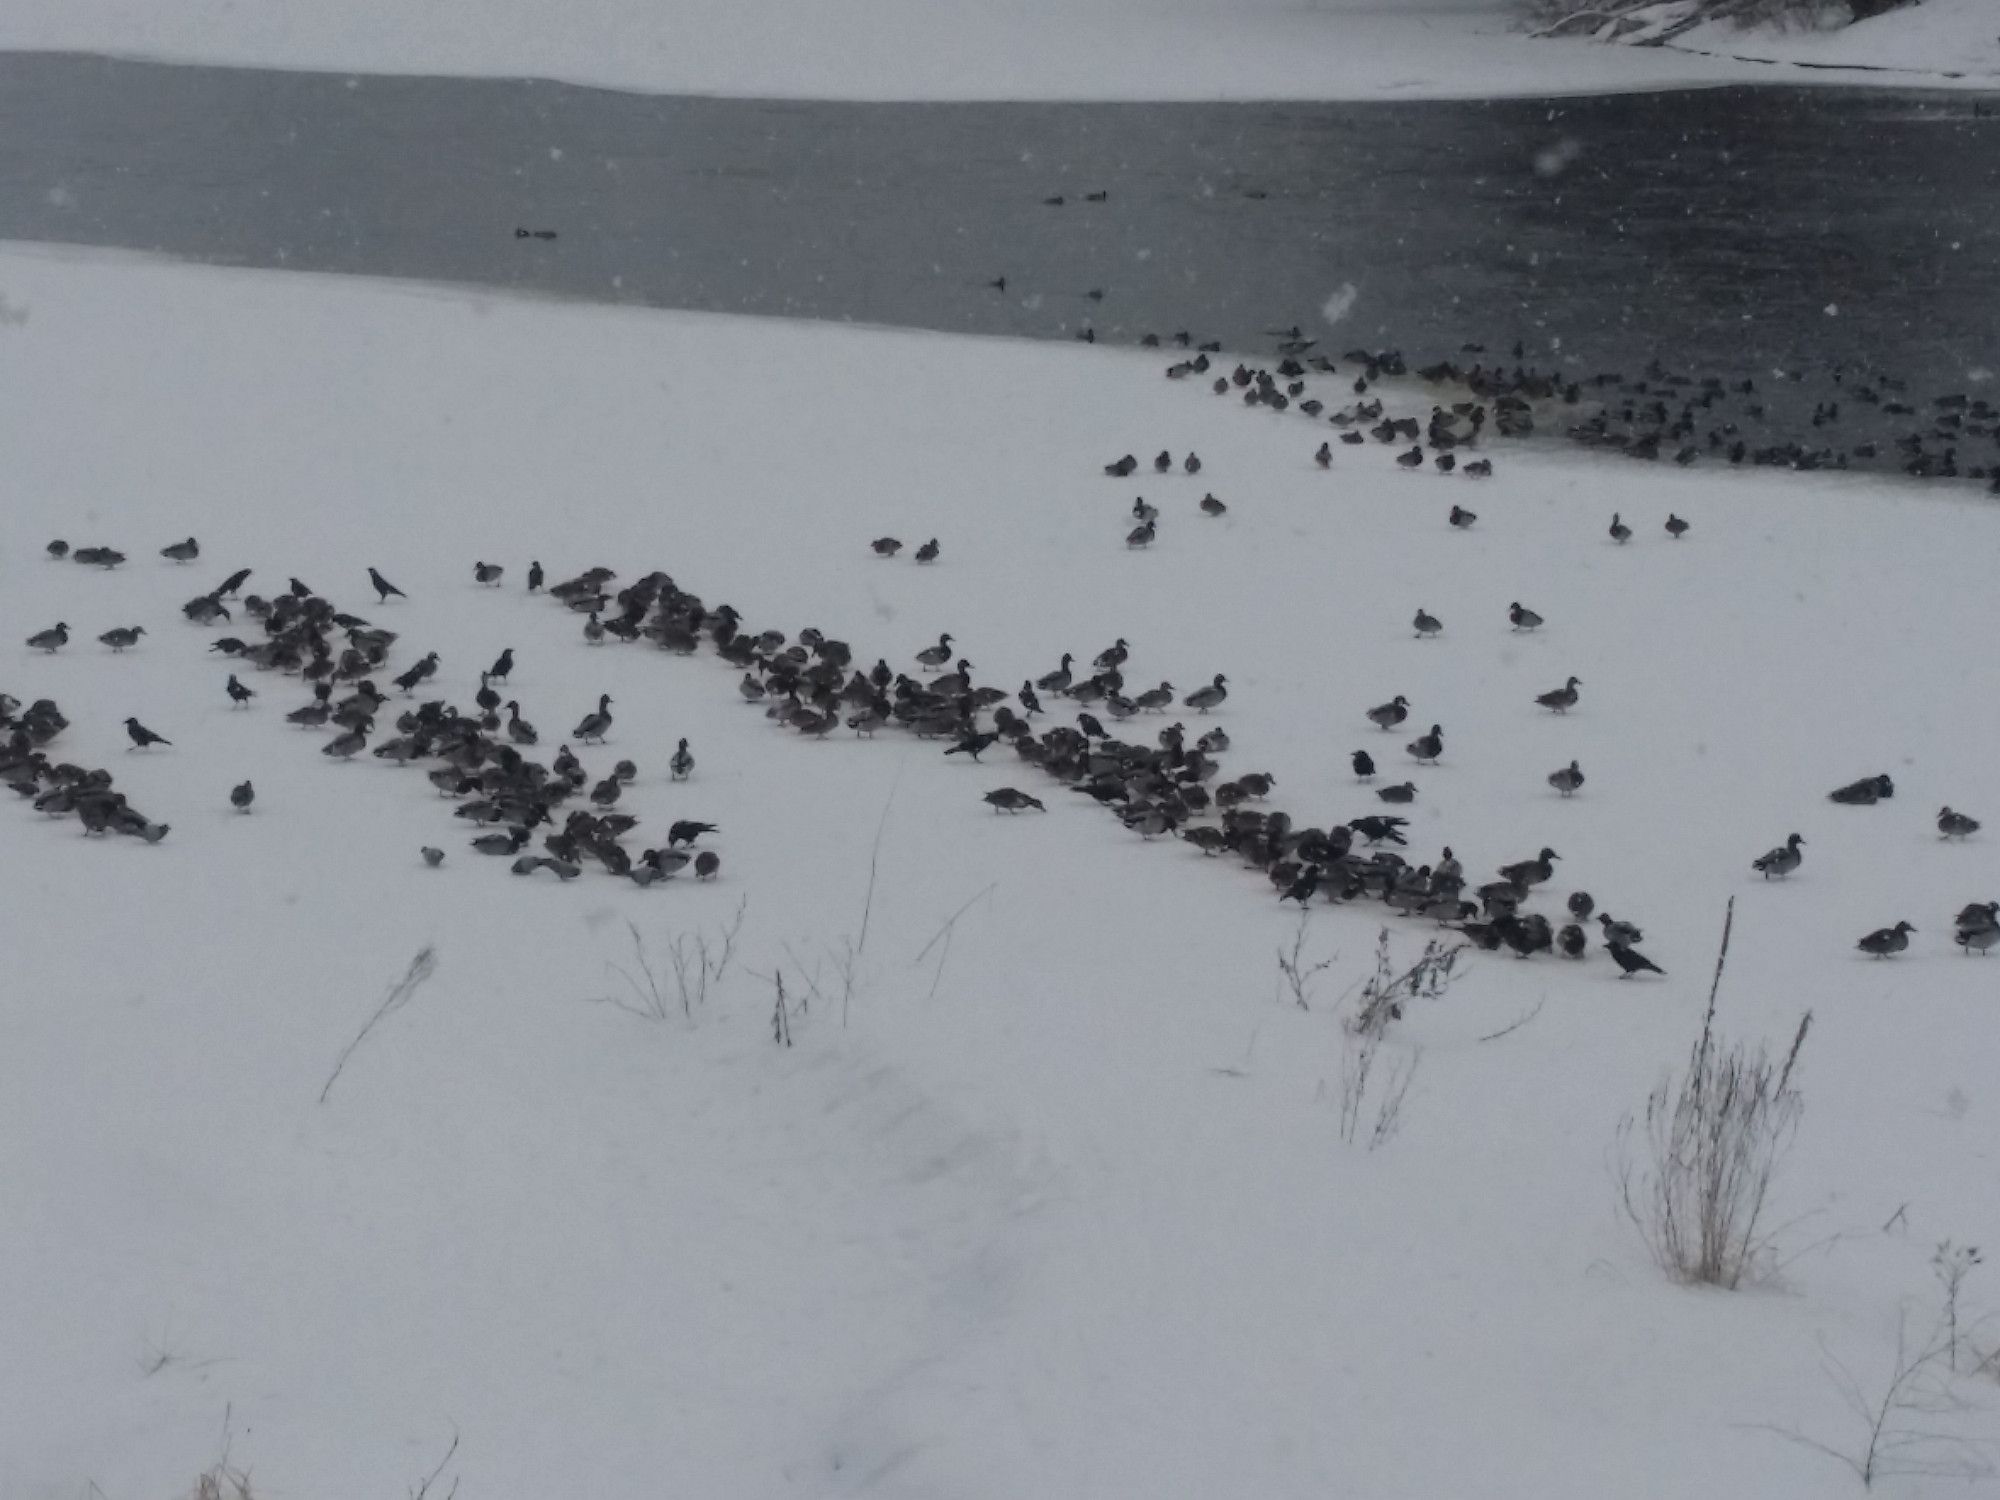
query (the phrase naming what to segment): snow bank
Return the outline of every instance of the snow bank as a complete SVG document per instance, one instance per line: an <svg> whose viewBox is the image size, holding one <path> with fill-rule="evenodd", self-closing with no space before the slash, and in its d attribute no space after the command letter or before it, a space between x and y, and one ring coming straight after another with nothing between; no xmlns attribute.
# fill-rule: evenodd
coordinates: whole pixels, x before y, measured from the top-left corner
<svg viewBox="0 0 2000 1500"><path fill-rule="evenodd" d="M1966 85L2000 89L2000 9L1988 0L1924 0L1919 4L1826 32L1746 30L1722 23L1709 24L1680 35L1673 44L1678 49L1825 69L1885 70L1905 75L1957 75ZM1778 75L1790 79L1797 70L1784 68Z"/></svg>
<svg viewBox="0 0 2000 1500"><path fill-rule="evenodd" d="M405 1493L457 1437L462 1495L1353 1496L1823 1500L1840 1471L1757 1424L1852 1440L1820 1341L1871 1385L1887 1373L1901 1302L1927 1316L1936 1241L1993 1242L1997 965L1952 951L1949 914L1996 891L1993 836L1944 845L1929 821L1942 801L2000 821L1994 696L1968 689L2000 513L1967 495L1845 478L1690 474L1499 449L1490 482L1401 474L1373 444L1313 466L1314 427L1159 378L1160 359L1124 352L538 304L476 294L12 251L0 257L7 483L0 551L7 642L62 617L80 634L143 622L140 650L1 651L0 691L63 703L66 758L110 767L171 836L100 843L8 799L0 928L0 1296L11 1310L0 1376L0 1495L175 1494L222 1446L273 1495ZM1447 999L1411 1012L1391 1046L1423 1052L1400 1136L1374 1153L1339 1143L1340 1007L1376 936L1374 912L1315 907L1306 955L1341 955L1305 1012L1279 997L1273 954L1294 926L1259 878L1173 842L1149 844L1008 760L976 766L905 739L801 741L772 727L716 661L583 643L574 618L519 585L528 562L661 568L760 625L817 626L897 665L948 629L983 679L1008 684L1127 636L1133 680L1229 678L1230 769L1274 771L1277 803L1318 822L1373 809L1345 757L1365 745L1401 778L1408 758L1361 711L1399 691L1449 736L1411 814L1414 855L1450 841L1476 875L1551 842L1563 856L1550 905L1580 885L1644 927L1667 981L1623 984L1608 964L1478 958ZM633 812L719 822L723 879L643 892L595 873L561 887L480 857L419 772L329 761L283 718L298 684L255 675L256 705L231 711L219 658L176 606L239 565L268 593L293 574L402 634L397 660L440 651L439 689L463 700L502 645L520 657L510 691L551 742L606 691L618 722L591 769L634 758ZM1740 898L1724 1027L1781 1040L1811 1006L1804 1130L1780 1187L1785 1294L1700 1295L1665 1285L1611 1208L1613 1131L1694 1037L1725 899ZM635 922L658 961L674 934L719 934L746 902L733 968L690 1021L646 1022L588 998L620 992ZM361 1046L322 1106L332 1062L422 945L439 972ZM1113 484L1099 463L1164 447L1202 453L1203 475ZM1766 887L1747 862L1795 828L1811 840L1802 872ZM1907 958L1863 960L1853 939L1901 916L1922 930ZM112 573L42 559L52 535L131 551ZM1876 809L1830 807L1828 787L1884 770L1900 793ZM934 569L868 554L883 531L943 544ZM1164 510L1154 550L1121 545L1134 492ZM980 794L1008 782L1045 797L1046 815L994 816ZM790 1049L770 1037L777 971L796 1002ZM1531 701L1573 672L1585 683L1567 719ZM1542 778L1576 756L1592 779L1566 802ZM363 578L373 563L411 596L378 611ZM205 555L182 569L152 551L193 531ZM176 744L127 754L128 713ZM1531 637L1505 628L1516 597L1549 617ZM664 764L683 734L699 760L685 785ZM1445 619L1442 640L1410 639L1417 604ZM504 588L473 587L476 559L508 565ZM247 775L260 797L246 818L225 797ZM1623 549L1603 535L1614 508L1639 532ZM1481 513L1469 534L1444 524L1453 499ZM866 926L850 996L836 971Z"/></svg>
<svg viewBox="0 0 2000 1500"><path fill-rule="evenodd" d="M554 9L544 0L438 0L415 9L396 0L283 0L250 6L234 0L14 0L0 9L0 48L78 50L183 61L372 72L535 76L644 91L848 99L1117 99L1402 98L1606 92L1718 81L1745 74L1742 65L1683 56L1536 43L1514 31L1510 0L966 0L575 0Z"/></svg>

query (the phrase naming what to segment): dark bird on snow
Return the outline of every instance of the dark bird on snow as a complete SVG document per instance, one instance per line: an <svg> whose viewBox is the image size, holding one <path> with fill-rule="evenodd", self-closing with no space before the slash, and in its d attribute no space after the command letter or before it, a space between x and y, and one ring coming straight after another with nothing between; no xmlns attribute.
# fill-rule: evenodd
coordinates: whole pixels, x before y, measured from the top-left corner
<svg viewBox="0 0 2000 1500"><path fill-rule="evenodd" d="M1205 713L1221 704L1227 696L1226 679L1223 674L1217 673L1210 684L1196 690L1183 700L1184 705Z"/></svg>
<svg viewBox="0 0 2000 1500"><path fill-rule="evenodd" d="M545 581L545 572L539 561L531 561L527 577L527 588L530 593L538 592L542 587Z"/></svg>
<svg viewBox="0 0 2000 1500"><path fill-rule="evenodd" d="M1380 788L1376 794L1382 801L1394 804L1410 804L1416 800L1417 789L1414 783L1407 782L1402 784Z"/></svg>
<svg viewBox="0 0 2000 1500"><path fill-rule="evenodd" d="M955 744L946 750L947 756L965 752L977 763L982 752L999 740L999 734L991 732L968 731L960 736Z"/></svg>
<svg viewBox="0 0 2000 1500"><path fill-rule="evenodd" d="M1407 844L1400 830L1407 825L1407 820L1400 817L1384 815L1368 815L1348 821L1346 826L1372 844L1378 844L1386 841L1400 846Z"/></svg>
<svg viewBox="0 0 2000 1500"><path fill-rule="evenodd" d="M950 662L953 654L952 647L953 637L948 633L943 633L936 644L921 650L914 655L920 665L933 669L940 668Z"/></svg>
<svg viewBox="0 0 2000 1500"><path fill-rule="evenodd" d="M1468 477L1477 478L1483 478L1490 477L1493 471L1491 461L1483 458L1466 464L1461 468L1461 473Z"/></svg>
<svg viewBox="0 0 2000 1500"><path fill-rule="evenodd" d="M251 575L253 570L245 568L234 571L214 592L214 596L218 598L235 595Z"/></svg>
<svg viewBox="0 0 2000 1500"><path fill-rule="evenodd" d="M1138 462L1134 456L1129 453L1112 463L1104 466L1104 471L1107 476L1117 478L1125 478L1137 470Z"/></svg>
<svg viewBox="0 0 2000 1500"><path fill-rule="evenodd" d="M901 550L903 545L899 539L891 536L882 536L871 543L871 548L877 556L885 558L892 558Z"/></svg>
<svg viewBox="0 0 2000 1500"><path fill-rule="evenodd" d="M1664 975L1665 971L1631 946L1617 943L1607 943L1607 950L1621 970L1620 980L1627 979L1638 973L1649 972Z"/></svg>
<svg viewBox="0 0 2000 1500"><path fill-rule="evenodd" d="M200 549L196 539L191 536L183 541L175 543L161 549L162 556L177 563L185 564L198 558Z"/></svg>
<svg viewBox="0 0 2000 1500"><path fill-rule="evenodd" d="M1329 443L1323 441L1319 448L1314 455L1315 462L1320 468L1325 469L1330 467L1332 456L1332 451Z"/></svg>
<svg viewBox="0 0 2000 1500"><path fill-rule="evenodd" d="M1353 771L1358 780L1367 781L1374 776L1376 768L1371 756L1364 750L1352 751L1351 762Z"/></svg>
<svg viewBox="0 0 2000 1500"><path fill-rule="evenodd" d="M1543 617L1534 611L1516 602L1509 605L1509 619L1515 631L1533 631L1544 624Z"/></svg>
<svg viewBox="0 0 2000 1500"><path fill-rule="evenodd" d="M1763 874L1766 880L1785 877L1801 866L1803 857L1801 851L1805 842L1801 836L1795 832L1789 835L1786 843L1775 847L1753 861L1753 868Z"/></svg>
<svg viewBox="0 0 2000 1500"><path fill-rule="evenodd" d="M1186 456L1183 462L1183 468L1185 473L1191 476L1199 474L1202 468L1202 462L1196 453L1190 451Z"/></svg>
<svg viewBox="0 0 2000 1500"><path fill-rule="evenodd" d="M372 726L372 720L364 718L358 726L339 735L322 747L321 753L335 759L351 759L366 747L367 734Z"/></svg>
<svg viewBox="0 0 2000 1500"><path fill-rule="evenodd" d="M1567 902L1567 909L1579 921L1584 921L1589 919L1594 909L1594 898L1586 891L1579 890L1571 893Z"/></svg>
<svg viewBox="0 0 2000 1500"><path fill-rule="evenodd" d="M1413 619L1412 624L1416 637L1420 639L1431 637L1441 633L1443 627L1441 620L1430 614L1420 606Z"/></svg>
<svg viewBox="0 0 2000 1500"><path fill-rule="evenodd" d="M116 627L101 634L98 638L101 643L111 648L114 653L118 653L136 644L140 636L145 634L144 628L139 626Z"/></svg>
<svg viewBox="0 0 2000 1500"><path fill-rule="evenodd" d="M1549 774L1548 781L1563 797L1570 797L1584 784L1585 778L1577 761L1573 759L1567 767L1561 768Z"/></svg>
<svg viewBox="0 0 2000 1500"><path fill-rule="evenodd" d="M1577 703L1579 697L1577 690L1581 680L1573 675L1568 678L1564 687L1537 695L1535 700L1539 705L1557 713L1565 713Z"/></svg>
<svg viewBox="0 0 2000 1500"><path fill-rule="evenodd" d="M1828 794L1830 800L1843 805L1873 805L1878 801L1893 797L1894 791L1893 783L1887 774L1861 778Z"/></svg>
<svg viewBox="0 0 2000 1500"><path fill-rule="evenodd" d="M1603 938L1607 946L1614 945L1633 947L1643 940L1643 932L1634 924L1614 919L1607 913L1600 913L1597 919L1602 930Z"/></svg>
<svg viewBox="0 0 2000 1500"><path fill-rule="evenodd" d="M993 807L996 812L1004 811L1014 813L1030 808L1040 811L1046 811L1045 805L1037 799L1012 787L1002 787L984 794L983 800Z"/></svg>
<svg viewBox="0 0 2000 1500"><path fill-rule="evenodd" d="M500 586L504 573L504 566L476 560L474 570L475 583L491 587Z"/></svg>
<svg viewBox="0 0 2000 1500"><path fill-rule="evenodd" d="M230 804L238 811L244 813L249 812L255 797L254 787L251 781L247 779L230 790Z"/></svg>
<svg viewBox="0 0 2000 1500"><path fill-rule="evenodd" d="M1678 540L1690 530L1690 524L1671 512L1665 524L1665 529L1673 539Z"/></svg>
<svg viewBox="0 0 2000 1500"><path fill-rule="evenodd" d="M471 840L471 846L480 853L492 856L514 856L527 843L529 836L527 828L516 825L504 831L485 834Z"/></svg>
<svg viewBox="0 0 2000 1500"><path fill-rule="evenodd" d="M676 750L669 763L671 779L678 781L687 779L694 768L694 758L689 750L687 738L680 738Z"/></svg>
<svg viewBox="0 0 2000 1500"><path fill-rule="evenodd" d="M430 868L436 868L441 865L445 857L444 851L432 846L423 846L420 850L420 855L425 865Z"/></svg>
<svg viewBox="0 0 2000 1500"><path fill-rule="evenodd" d="M1451 508L1448 519L1450 525L1457 529L1465 530L1470 528L1478 519L1476 513L1454 504Z"/></svg>
<svg viewBox="0 0 2000 1500"><path fill-rule="evenodd" d="M915 561L920 564L928 564L934 562L940 554L940 547L937 539L933 537L919 547L915 555Z"/></svg>
<svg viewBox="0 0 2000 1500"><path fill-rule="evenodd" d="M27 638L26 643L28 647L52 654L68 643L69 633L66 623L58 622L55 626L36 633Z"/></svg>
<svg viewBox="0 0 2000 1500"><path fill-rule="evenodd" d="M1366 717L1385 732L1398 726L1407 718L1408 704L1406 697L1400 694L1390 701L1368 710Z"/></svg>
<svg viewBox="0 0 2000 1500"><path fill-rule="evenodd" d="M573 736L585 743L592 741L603 742L613 721L610 711L611 698L606 694L600 696L597 710L585 715L573 732Z"/></svg>
<svg viewBox="0 0 2000 1500"><path fill-rule="evenodd" d="M1908 946L1908 936L1917 930L1906 921L1899 921L1894 927L1879 929L1868 934L1858 941L1856 948L1877 958L1883 958L1904 952Z"/></svg>
<svg viewBox="0 0 2000 1500"><path fill-rule="evenodd" d="M1517 862L1500 868L1499 874L1518 885L1531 886L1547 882L1553 875L1553 863L1561 858L1552 848L1544 847L1534 859Z"/></svg>
<svg viewBox="0 0 2000 1500"><path fill-rule="evenodd" d="M1441 726L1434 724L1428 732L1406 745L1406 751L1420 763L1436 763L1441 756L1443 745L1442 741Z"/></svg>
<svg viewBox="0 0 2000 1500"><path fill-rule="evenodd" d="M245 707L256 695L255 691L242 684L235 674L230 673L226 685L226 691L234 707Z"/></svg>
<svg viewBox="0 0 2000 1500"><path fill-rule="evenodd" d="M1618 513L1615 514L1607 532L1614 542L1622 545L1629 541L1632 535L1630 527L1625 524Z"/></svg>
<svg viewBox="0 0 2000 1500"><path fill-rule="evenodd" d="M1407 470L1413 470L1421 467L1424 457L1422 447L1415 447L1399 455L1396 460L1397 464Z"/></svg>
<svg viewBox="0 0 2000 1500"><path fill-rule="evenodd" d="M69 545L65 540L57 539L48 543L46 550L47 555L54 560L63 560L68 556L70 549Z"/></svg>
<svg viewBox="0 0 2000 1500"><path fill-rule="evenodd" d="M702 850L694 859L694 869L698 880L711 880L719 873L720 857L718 853L712 850Z"/></svg>
<svg viewBox="0 0 2000 1500"><path fill-rule="evenodd" d="M718 825L692 820L679 820L672 823L669 833L668 848L684 843L691 845L697 842L702 835L719 831Z"/></svg>
<svg viewBox="0 0 2000 1500"><path fill-rule="evenodd" d="M369 579L372 586L378 594L378 602L385 603L388 597L407 597L400 589L383 577L379 570L371 566L368 570Z"/></svg>
<svg viewBox="0 0 2000 1500"><path fill-rule="evenodd" d="M1155 471L1163 474L1169 472L1172 466L1171 452L1163 450L1155 457L1154 464Z"/></svg>
<svg viewBox="0 0 2000 1500"><path fill-rule="evenodd" d="M1937 820L1937 826L1941 835L1947 839L1956 838L1963 839L1978 831L1981 825L1978 820L1953 810L1948 805L1942 808Z"/></svg>
<svg viewBox="0 0 2000 1500"><path fill-rule="evenodd" d="M1149 519L1128 532L1126 539L1127 548L1142 549L1150 545L1156 537L1156 523Z"/></svg>
<svg viewBox="0 0 2000 1500"><path fill-rule="evenodd" d="M1578 959L1584 956L1586 945L1586 939L1582 928L1575 923L1570 923L1561 928L1556 941L1558 951L1566 958Z"/></svg>
<svg viewBox="0 0 2000 1500"><path fill-rule="evenodd" d="M514 665L514 654L511 647L504 649L486 675L490 681L504 684L510 676Z"/></svg>
<svg viewBox="0 0 2000 1500"><path fill-rule="evenodd" d="M1199 509L1206 515L1213 517L1218 517L1226 513L1227 506L1211 493L1207 493L1199 503Z"/></svg>
<svg viewBox="0 0 2000 1500"><path fill-rule="evenodd" d="M124 724L134 748L143 749L155 744L171 746L172 742L152 731L142 724L134 717L127 717Z"/></svg>

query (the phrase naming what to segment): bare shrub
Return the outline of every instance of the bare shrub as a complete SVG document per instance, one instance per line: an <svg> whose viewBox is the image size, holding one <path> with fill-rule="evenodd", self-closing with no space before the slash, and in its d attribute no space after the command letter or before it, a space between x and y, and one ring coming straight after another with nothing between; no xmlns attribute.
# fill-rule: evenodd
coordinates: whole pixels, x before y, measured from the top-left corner
<svg viewBox="0 0 2000 1500"><path fill-rule="evenodd" d="M736 943L746 915L747 896L740 902L728 924L711 931L705 928L668 937L663 955L656 958L635 923L626 924L633 950L632 968L608 962L605 967L623 981L627 993L590 997L593 1003L606 1003L647 1020L664 1021L677 1011L690 1022L697 1011L705 1008L710 989L721 984L735 958Z"/></svg>
<svg viewBox="0 0 2000 1500"><path fill-rule="evenodd" d="M1702 1031L1682 1076L1668 1076L1651 1092L1641 1118L1626 1117L1619 1130L1621 1203L1661 1270L1678 1280L1735 1289L1768 1249L1764 1212L1775 1171L1797 1128L1803 1102L1793 1083L1796 1065L1812 1019L1806 1011L1782 1060L1774 1063L1763 1046L1721 1042L1714 1030L1716 1004L1733 926L1733 897L1729 906ZM1646 1158L1642 1166L1631 1159L1635 1135Z"/></svg>
<svg viewBox="0 0 2000 1500"><path fill-rule="evenodd" d="M1353 1013L1344 1020L1339 1099L1340 1138L1346 1145L1360 1143L1372 1150L1393 1138L1400 1129L1404 1104L1421 1061L1422 1048L1393 1052L1384 1066L1382 1049L1389 1027L1401 1018L1412 1000L1441 998L1450 984L1463 944L1451 945L1432 938L1414 963L1400 970L1390 956L1390 934L1384 928L1378 934L1373 971L1361 983ZM1298 945L1296 939L1291 957L1294 971L1298 966ZM1307 979L1325 964L1306 970ZM1281 971L1285 969L1286 955L1280 954Z"/></svg>
<svg viewBox="0 0 2000 1500"><path fill-rule="evenodd" d="M1334 964L1339 958L1338 952L1317 961L1304 957L1304 945L1308 922L1303 906L1289 948L1280 947L1277 952L1277 963L1284 991L1299 1010L1310 1010L1310 1002L1319 975Z"/></svg>

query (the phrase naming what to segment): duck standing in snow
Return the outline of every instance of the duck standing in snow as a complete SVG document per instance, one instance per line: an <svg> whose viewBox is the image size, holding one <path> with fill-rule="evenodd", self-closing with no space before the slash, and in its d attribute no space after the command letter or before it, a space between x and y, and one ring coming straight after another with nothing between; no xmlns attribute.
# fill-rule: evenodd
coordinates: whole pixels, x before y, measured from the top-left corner
<svg viewBox="0 0 2000 1500"><path fill-rule="evenodd" d="M1672 539L1679 540L1691 529L1687 521L1670 512L1664 528Z"/></svg>
<svg viewBox="0 0 2000 1500"><path fill-rule="evenodd" d="M921 565L927 565L936 561L940 554L940 546L937 538L933 537L920 546L915 554L915 561Z"/></svg>
<svg viewBox="0 0 2000 1500"><path fill-rule="evenodd" d="M611 698L606 694L600 696L597 709L585 715L573 731L574 736L586 744L593 740L602 744L614 719L610 712Z"/></svg>
<svg viewBox="0 0 2000 1500"><path fill-rule="evenodd" d="M1211 683L1190 693L1183 701L1184 705L1204 714L1219 706L1227 697L1226 679L1223 674L1217 673Z"/></svg>
<svg viewBox="0 0 2000 1500"><path fill-rule="evenodd" d="M1397 727L1407 718L1408 702L1405 696L1399 694L1390 701L1367 711L1366 717L1385 732Z"/></svg>
<svg viewBox="0 0 2000 1500"><path fill-rule="evenodd" d="M67 644L69 639L69 631L65 622L58 622L55 626L36 633L27 638L26 645L30 648L53 654Z"/></svg>
<svg viewBox="0 0 2000 1500"><path fill-rule="evenodd" d="M1967 955L1977 952L1983 955L2000 943L2000 902L1972 903L1961 910L1955 921L1955 941Z"/></svg>
<svg viewBox="0 0 2000 1500"><path fill-rule="evenodd" d="M475 583L489 587L497 587L501 584L505 570L503 565L492 564L476 560L474 570Z"/></svg>
<svg viewBox="0 0 2000 1500"><path fill-rule="evenodd" d="M1630 540L1632 533L1630 527L1625 524L1618 513L1615 513L1608 529L1609 536L1616 544L1623 545Z"/></svg>
<svg viewBox="0 0 2000 1500"><path fill-rule="evenodd" d="M871 542L871 549L878 557L892 558L903 548L903 543L895 537L886 535Z"/></svg>
<svg viewBox="0 0 2000 1500"><path fill-rule="evenodd" d="M1422 639L1437 636L1442 630L1442 621L1420 606L1411 622L1417 638Z"/></svg>
<svg viewBox="0 0 2000 1500"><path fill-rule="evenodd" d="M678 781L685 780L690 776L695 763L688 746L688 740L682 737L678 742L676 751L670 760L669 765L671 779Z"/></svg>
<svg viewBox="0 0 2000 1500"><path fill-rule="evenodd" d="M1577 689L1580 684L1580 679L1572 675L1567 680L1564 687L1537 695L1536 702L1541 706L1559 714L1566 713L1568 709L1575 706L1579 697Z"/></svg>
<svg viewBox="0 0 2000 1500"><path fill-rule="evenodd" d="M1981 825L1978 820L1953 810L1948 805L1942 808L1937 820L1937 826L1941 835L1946 839L1963 839L1978 831Z"/></svg>
<svg viewBox="0 0 2000 1500"><path fill-rule="evenodd" d="M1428 732L1406 746L1406 751L1421 764L1428 763L1435 764L1441 756L1443 746L1441 726L1433 724Z"/></svg>
<svg viewBox="0 0 2000 1500"><path fill-rule="evenodd" d="M98 638L101 643L107 646L116 654L137 644L138 639L146 633L142 626L115 627L102 633Z"/></svg>
<svg viewBox="0 0 2000 1500"><path fill-rule="evenodd" d="M1148 519L1128 532L1126 542L1128 549L1142 549L1151 545L1157 534L1155 520Z"/></svg>
<svg viewBox="0 0 2000 1500"><path fill-rule="evenodd" d="M239 813L248 813L254 801L255 793L252 782L247 779L230 790L230 803Z"/></svg>
<svg viewBox="0 0 2000 1500"><path fill-rule="evenodd" d="M1578 761L1573 759L1567 767L1559 769L1549 774L1547 780L1564 798L1570 797L1584 784L1585 778L1580 769Z"/></svg>
<svg viewBox="0 0 2000 1500"><path fill-rule="evenodd" d="M1468 530L1475 524L1478 518L1474 512L1453 504L1448 516L1449 524L1455 529Z"/></svg>
<svg viewBox="0 0 2000 1500"><path fill-rule="evenodd" d="M1800 834L1795 832L1789 835L1785 844L1775 847L1753 861L1753 868L1763 874L1765 879L1784 878L1799 868L1802 863L1801 849L1805 842Z"/></svg>
<svg viewBox="0 0 2000 1500"><path fill-rule="evenodd" d="M1544 624L1544 618L1533 610L1525 607L1518 602L1509 605L1509 618L1514 631L1534 631Z"/></svg>
<svg viewBox="0 0 2000 1500"><path fill-rule="evenodd" d="M199 557L200 550L196 538L190 536L183 541L175 543L161 549L161 556L180 564L188 563Z"/></svg>

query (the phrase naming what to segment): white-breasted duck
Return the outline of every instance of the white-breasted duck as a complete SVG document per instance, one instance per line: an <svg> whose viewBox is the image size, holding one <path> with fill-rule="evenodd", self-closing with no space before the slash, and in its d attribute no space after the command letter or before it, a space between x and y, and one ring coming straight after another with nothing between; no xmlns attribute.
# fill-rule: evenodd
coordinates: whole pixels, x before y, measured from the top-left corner
<svg viewBox="0 0 2000 1500"><path fill-rule="evenodd" d="M669 766L671 779L678 781L686 780L691 774L695 763L686 738L679 738L675 752L670 761Z"/></svg>
<svg viewBox="0 0 2000 1500"><path fill-rule="evenodd" d="M1577 703L1579 697L1577 689L1580 684L1580 679L1572 675L1567 680L1564 687L1537 695L1535 701L1541 706L1557 713L1565 713Z"/></svg>
<svg viewBox="0 0 2000 1500"><path fill-rule="evenodd" d="M1443 745L1441 726L1433 724L1428 732L1406 745L1406 751L1420 763L1436 763L1441 756Z"/></svg>
<svg viewBox="0 0 2000 1500"><path fill-rule="evenodd" d="M1142 523L1157 520L1160 512L1156 507L1145 501L1143 497L1135 497L1131 513L1134 519Z"/></svg>
<svg viewBox="0 0 2000 1500"><path fill-rule="evenodd" d="M921 650L915 654L916 661L926 669L937 670L951 661L953 655L952 646L953 637L948 633L943 633L936 644Z"/></svg>
<svg viewBox="0 0 2000 1500"><path fill-rule="evenodd" d="M1917 931L1908 921L1900 921L1892 927L1875 930L1858 941L1856 945L1859 950L1877 958L1884 958L1904 952L1908 947L1908 937Z"/></svg>
<svg viewBox="0 0 2000 1500"><path fill-rule="evenodd" d="M1643 932L1634 924L1618 920L1605 911L1597 917L1606 946L1617 945L1631 947L1643 941Z"/></svg>
<svg viewBox="0 0 2000 1500"><path fill-rule="evenodd" d="M1800 867L1803 857L1801 850L1806 841L1797 832L1789 835L1785 843L1775 847L1753 861L1753 868L1761 873L1766 880L1785 877Z"/></svg>

